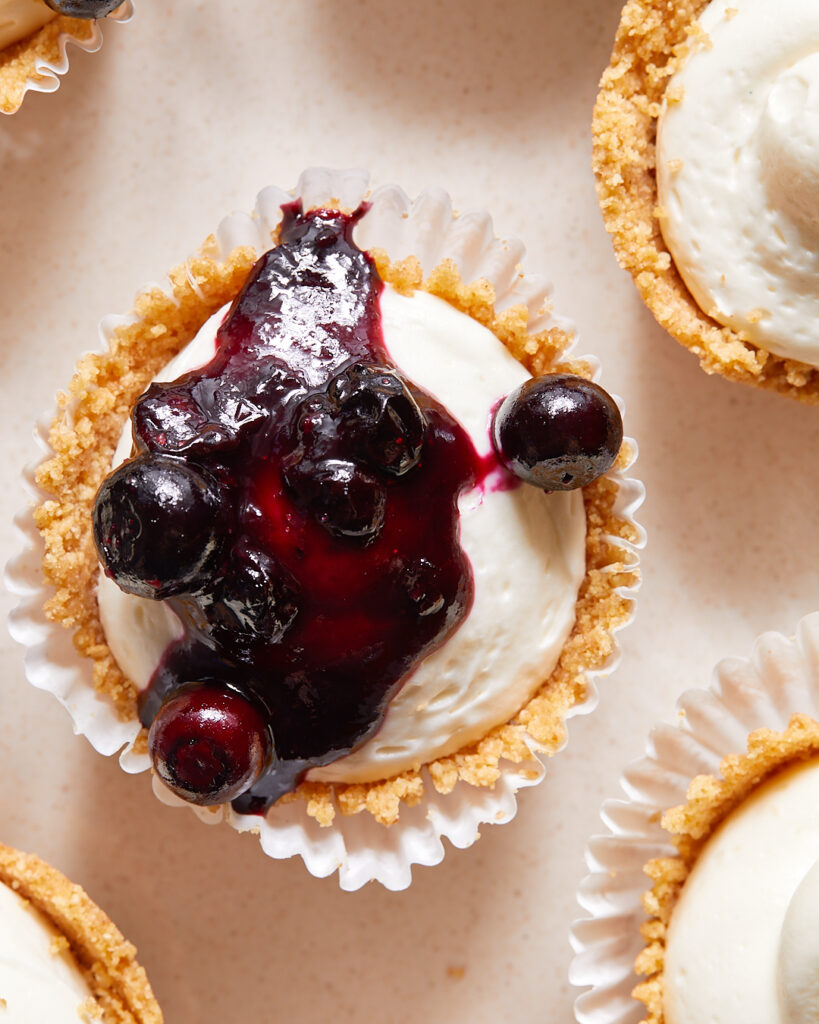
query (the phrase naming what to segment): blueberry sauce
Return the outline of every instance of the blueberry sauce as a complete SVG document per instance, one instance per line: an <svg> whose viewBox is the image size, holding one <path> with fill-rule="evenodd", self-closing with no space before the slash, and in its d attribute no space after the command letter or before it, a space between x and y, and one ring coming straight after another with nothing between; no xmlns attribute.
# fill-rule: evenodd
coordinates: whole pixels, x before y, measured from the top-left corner
<svg viewBox="0 0 819 1024"><path fill-rule="evenodd" d="M258 261L218 331L216 355L208 365L167 384L152 384L131 414L136 449L124 472L147 480L142 463L179 462L209 490L192 522L202 521L202 554L186 538L178 571L170 554L158 580L153 558L144 593L165 595L184 626L183 636L168 647L140 701L140 718L146 727L193 683L237 693L259 711L271 739L263 770L232 803L239 812L260 813L297 784L309 768L330 763L362 743L378 729L390 699L422 657L443 643L467 615L474 594L471 569L458 541L457 496L499 466L479 458L466 432L437 401L400 375L384 347L378 299L383 287L371 258L352 242L353 227L367 207L350 215L326 210L303 212L299 202L285 205L279 244ZM143 508L135 498L126 514L130 542L138 548L142 518L152 521L157 498L146 493ZM98 535L97 542L106 572L119 579ZM103 484L94 519L108 522ZM184 529L184 516L167 529Z"/></svg>

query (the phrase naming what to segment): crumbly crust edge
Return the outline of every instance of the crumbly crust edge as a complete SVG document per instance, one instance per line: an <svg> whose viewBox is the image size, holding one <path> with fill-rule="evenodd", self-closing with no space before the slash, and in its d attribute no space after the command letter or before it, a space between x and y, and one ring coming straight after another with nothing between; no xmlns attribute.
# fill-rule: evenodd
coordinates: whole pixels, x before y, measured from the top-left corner
<svg viewBox="0 0 819 1024"><path fill-rule="evenodd" d="M136 960L136 949L121 933L104 912L90 898L83 889L38 857L0 844L0 880L44 914L67 940L72 956L86 978L96 1004L88 1013L101 1011L103 1024L162 1024L164 1018L151 989L146 973Z"/></svg>
<svg viewBox="0 0 819 1024"><path fill-rule="evenodd" d="M54 454L37 471L37 485L49 496L33 513L45 545L43 572L54 593L44 606L48 618L73 631L75 649L91 660L95 688L109 696L121 717L135 717L136 689L120 671L106 643L99 618L95 584L98 567L91 531L91 508L98 487L109 471L112 454L131 408L150 380L197 332L206 319L238 293L256 258L252 248L237 248L223 261L217 260L212 236L194 258L170 272L168 293L157 287L138 295L132 320L114 330L108 352L88 354L81 360L67 394L60 394L48 441ZM532 760L531 747L551 756L565 742L565 715L586 696L586 675L604 666L616 650L615 631L629 620L634 600L627 593L639 580L633 545L638 539L633 524L616 512L619 483L605 476L583 490L587 518L586 573L578 594L576 622L555 670L513 721L495 728L477 742L427 765L432 786L440 793L449 793L459 781L490 788L501 775L501 759L521 764ZM495 311L493 289L486 280L464 285L454 264L445 260L425 281L414 257L392 265L383 253L373 252L381 277L402 292L422 288L445 299L489 328L533 374L561 370L589 375L589 367L580 361L560 361L571 337L558 326L530 335L526 306ZM305 782L282 801L305 800L307 814L322 825L331 825L337 808L345 815L368 811L382 825L397 822L402 803L412 806L423 800L425 781L419 769L377 782L348 784ZM617 462L620 469L629 466L635 455L625 444ZM145 750L144 730L136 744Z"/></svg>
<svg viewBox="0 0 819 1024"><path fill-rule="evenodd" d="M647 1013L640 1024L665 1024L664 1005L664 971L666 940L671 916L682 889L703 847L722 821L758 786L780 770L819 754L819 723L806 715L794 714L783 733L763 728L749 734L747 753L727 755L720 764L720 776L701 775L694 778L689 786L686 803L670 809L662 817L661 824L672 836L678 851L677 856L653 859L646 864L645 872L652 881L652 888L643 896L643 904L649 918L640 929L647 944L635 961L635 973L646 978L633 989L632 996L645 1004Z"/></svg>
<svg viewBox="0 0 819 1024"><path fill-rule="evenodd" d="M700 309L677 271L660 231L655 154L656 131L668 81L691 50L708 43L695 20L709 0L629 0L622 12L609 67L603 72L593 117L593 167L600 207L620 265L632 275L637 289L660 325L697 356L704 371L771 390L810 404L819 404L819 368L775 355L749 342L742 334L720 324Z"/></svg>
<svg viewBox="0 0 819 1024"><path fill-rule="evenodd" d="M72 18L64 15L59 15L44 26L23 39L0 51L0 111L11 115L21 106L28 82L39 82L54 77L52 72L39 70L43 63L56 64L61 60L62 52L61 38L65 37L80 43L90 41L94 32L94 20Z"/></svg>

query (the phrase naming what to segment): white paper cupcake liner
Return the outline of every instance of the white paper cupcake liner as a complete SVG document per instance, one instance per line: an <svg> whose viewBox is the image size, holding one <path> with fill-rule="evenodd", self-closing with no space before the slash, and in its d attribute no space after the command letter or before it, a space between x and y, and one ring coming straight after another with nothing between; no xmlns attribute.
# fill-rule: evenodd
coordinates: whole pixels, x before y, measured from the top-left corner
<svg viewBox="0 0 819 1024"><path fill-rule="evenodd" d="M69 59L68 48L69 44L91 54L100 49L103 42L102 21L116 21L122 23L129 21L133 16L134 10L132 0L123 0L119 7L103 19L91 21L91 34L86 38L81 38L68 31L61 31L57 40L59 54L56 59L38 58L35 65L37 77L30 77L26 80L17 106L11 110L0 110L0 114L12 115L19 110L28 92L53 93L60 87L61 78L69 71Z"/></svg>
<svg viewBox="0 0 819 1024"><path fill-rule="evenodd" d="M589 873L579 887L576 899L589 916L574 922L570 937L575 954L569 973L571 984L589 989L575 1000L575 1013L578 1024L635 1024L645 1016L645 1007L629 994L640 979L634 972L634 961L645 945L638 928L647 919L640 900L651 884L642 869L651 858L676 856L676 849L658 821L665 810L684 803L691 780L698 774L720 775L720 764L725 755L746 752L749 732L763 727L782 732L795 712L819 719L819 612L802 618L792 639L771 631L758 637L749 659L730 657L718 663L708 689L686 690L677 703L679 724L660 723L650 731L645 756L629 765L619 782L627 798L605 801L600 815L609 832L591 838L585 855Z"/></svg>
<svg viewBox="0 0 819 1024"><path fill-rule="evenodd" d="M438 794L425 770L425 797L417 807L402 806L399 821L386 828L365 813L354 816L336 815L332 826L322 827L307 816L303 800L276 806L263 818L237 815L231 808L191 808L204 822L215 823L226 819L237 831L257 830L263 850L274 859L301 856L312 875L324 877L338 870L341 888L354 891L372 879L395 891L410 885L412 864L434 865L444 857L443 837L462 849L477 840L480 824L507 822L516 814L516 791L540 782L546 773L537 741L528 739L532 759L522 764L502 763L502 774L492 789L473 787L460 781L449 795ZM9 619L11 635L25 647L25 670L31 684L53 693L70 713L76 732L84 735L101 754L120 752L121 767L131 774L150 768L148 756L132 750L140 723L120 721L108 700L93 690L90 662L76 655L69 631L47 620L42 607L51 592L42 579L43 542L32 520L31 508L46 497L33 482L37 465L52 454L46 438L55 413L51 409L38 423L37 441L41 454L25 475L30 505L15 518L23 550L6 568L6 584L21 600ZM496 287L498 310L523 302L531 312L530 330L537 331L560 323L547 311L549 288L544 279L519 272L523 245L495 239L490 216L482 212L469 212L453 218L451 198L442 190L428 190L412 202L398 186L384 186L369 196L370 209L356 228L356 240L363 248L380 247L394 260L414 253L428 273L447 256L456 260L464 279L486 278ZM292 193L272 186L259 193L253 215L233 214L222 221L216 233L217 248L223 258L237 245L253 245L259 254L270 247L271 234L281 218L281 206L299 195L307 208L333 201L353 210L368 193L368 176L364 171L307 170ZM615 540L636 569L645 534L632 517L644 497L643 485L616 468L608 475L618 486L615 513L632 526L634 541ZM587 698L565 717L592 712L599 698L594 680L613 671L619 656L616 645L606 665L588 675ZM100 342L105 351L115 326L133 319L113 316L100 322ZM171 794L154 777L154 791L164 803L191 807ZM636 586L617 592L632 600Z"/></svg>

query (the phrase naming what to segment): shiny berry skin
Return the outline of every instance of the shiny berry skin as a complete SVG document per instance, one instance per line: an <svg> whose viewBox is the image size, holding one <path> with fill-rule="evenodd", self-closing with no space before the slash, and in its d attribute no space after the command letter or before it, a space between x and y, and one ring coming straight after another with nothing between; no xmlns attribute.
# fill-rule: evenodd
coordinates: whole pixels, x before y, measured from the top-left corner
<svg viewBox="0 0 819 1024"><path fill-rule="evenodd" d="M136 405L132 414L133 431L137 446L161 453L173 455L188 455L200 458L212 452L234 449L239 439L229 425L210 420L197 404L191 394L183 389L164 388L157 384L152 384Z"/></svg>
<svg viewBox="0 0 819 1024"><path fill-rule="evenodd" d="M346 453L341 452L338 431L339 421L336 407L328 396L322 393L310 396L300 404L297 422L297 446L298 458L308 460L314 463L326 458L339 457Z"/></svg>
<svg viewBox="0 0 819 1024"><path fill-rule="evenodd" d="M407 386L396 371L384 366L356 364L334 379L329 388L329 396L338 407L339 433L349 444L353 454L374 468L400 477L418 464L426 431L426 419Z"/></svg>
<svg viewBox="0 0 819 1024"><path fill-rule="evenodd" d="M134 439L138 447L164 454L174 454L203 458L233 452L248 433L252 433L267 419L266 404L282 388L285 371L270 360L261 359L239 380L224 380L217 389L208 381L185 380L169 385L153 383L140 398L132 414Z"/></svg>
<svg viewBox="0 0 819 1024"><path fill-rule="evenodd" d="M228 570L216 580L211 594L198 598L203 609L206 623L204 631L213 641L239 660L252 658L254 645L279 642L295 619L298 610L294 583L270 555L252 546L247 540L243 538L232 551Z"/></svg>
<svg viewBox="0 0 819 1024"><path fill-rule="evenodd" d="M196 592L207 580L209 570L220 556L226 531L218 484L209 473L179 459L149 454L144 454L123 464L103 482L96 496L93 512L94 541L105 572L127 593L150 599L162 599L179 594Z"/></svg>
<svg viewBox="0 0 819 1024"><path fill-rule="evenodd" d="M368 472L351 461L329 458L315 462L305 459L285 471L284 478L296 501L308 510L325 529L335 536L370 540L378 534L384 522L386 495L383 486Z"/></svg>
<svg viewBox="0 0 819 1024"><path fill-rule="evenodd" d="M598 385L581 377L568 374L557 374L532 378L507 396L494 413L492 428L492 438L497 454L508 469L525 482L549 491L569 490L585 486L606 472L614 463L622 443L623 431L620 413L611 396Z"/></svg>
<svg viewBox="0 0 819 1024"><path fill-rule="evenodd" d="M48 6L57 13L77 18L92 19L99 19L109 14L122 4L122 0L45 0Z"/></svg>
<svg viewBox="0 0 819 1024"><path fill-rule="evenodd" d="M210 805L228 802L247 790L259 777L271 760L273 749L271 735L257 707L236 691L222 688L212 683L184 685L162 705L151 726L148 741L153 766L162 780L176 795L189 802L201 805Z"/></svg>

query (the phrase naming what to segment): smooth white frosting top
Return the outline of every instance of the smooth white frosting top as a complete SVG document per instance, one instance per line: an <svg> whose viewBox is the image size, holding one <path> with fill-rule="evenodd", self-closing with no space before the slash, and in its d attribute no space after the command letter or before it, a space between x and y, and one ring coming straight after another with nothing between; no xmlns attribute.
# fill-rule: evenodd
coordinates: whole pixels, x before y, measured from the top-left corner
<svg viewBox="0 0 819 1024"><path fill-rule="evenodd" d="M819 4L812 0L712 0L699 20L706 37L670 81L658 129L657 178L662 231L677 267L701 309L756 344L779 355L819 366Z"/></svg>
<svg viewBox="0 0 819 1024"><path fill-rule="evenodd" d="M393 700L379 732L358 750L329 766L311 772L309 778L355 782L375 780L412 768L469 743L514 715L554 667L574 623L577 592L585 573L585 513L581 491L547 494L527 485L503 489L501 472L461 498L461 544L470 561L475 579L474 603L468 617L444 645L421 662ZM442 300L420 291L406 298L387 286L380 298L384 336L389 353L402 372L441 401L469 433L479 454L490 453L490 411L499 400L529 376L490 331ZM124 594L104 574L100 574L99 597L101 619L109 646L123 671L141 688L146 686L165 646L180 629L174 615L162 604ZM159 374L168 381L209 361L215 350L215 335L225 310L208 320L192 343ZM126 426L114 460L116 465L131 453L131 432Z"/></svg>
<svg viewBox="0 0 819 1024"><path fill-rule="evenodd" d="M60 934L43 914L5 885L0 882L0 1001L0 1020L5 1024L75 1024L87 1019L79 1010L92 998L89 987L70 953L64 946Z"/></svg>
<svg viewBox="0 0 819 1024"><path fill-rule="evenodd" d="M57 16L55 11L49 8L43 0L0 0L0 50L20 40L43 26Z"/></svg>
<svg viewBox="0 0 819 1024"><path fill-rule="evenodd" d="M787 769L759 788L732 813L707 842L683 888L671 919L667 943L664 979L666 1024L819 1024L819 766L819 758Z"/></svg>

